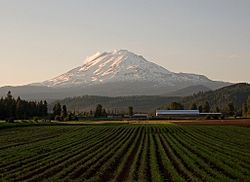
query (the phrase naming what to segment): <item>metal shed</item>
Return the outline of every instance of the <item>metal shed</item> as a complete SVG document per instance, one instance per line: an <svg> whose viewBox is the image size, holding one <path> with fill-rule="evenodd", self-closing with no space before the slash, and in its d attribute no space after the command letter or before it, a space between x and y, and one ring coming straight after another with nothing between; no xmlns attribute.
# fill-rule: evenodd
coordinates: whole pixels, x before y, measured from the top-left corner
<svg viewBox="0 0 250 182"><path fill-rule="evenodd" d="M199 110L156 110L156 116L199 116L200 114Z"/></svg>

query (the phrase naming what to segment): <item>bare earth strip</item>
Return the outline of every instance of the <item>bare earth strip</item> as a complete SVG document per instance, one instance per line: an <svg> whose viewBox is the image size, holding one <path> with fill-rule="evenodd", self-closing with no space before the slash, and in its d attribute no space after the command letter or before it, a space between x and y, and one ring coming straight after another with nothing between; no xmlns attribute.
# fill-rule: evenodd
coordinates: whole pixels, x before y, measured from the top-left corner
<svg viewBox="0 0 250 182"><path fill-rule="evenodd" d="M62 124L80 124L87 125L106 124L143 124L141 125L150 124L169 124L188 125L224 125L241 126L250 127L250 119L233 119L215 120L207 120L199 119L195 120L196 119L192 120L142 120L116 121L86 121L68 122L59 122ZM53 122L56 123L60 123L58 122Z"/></svg>

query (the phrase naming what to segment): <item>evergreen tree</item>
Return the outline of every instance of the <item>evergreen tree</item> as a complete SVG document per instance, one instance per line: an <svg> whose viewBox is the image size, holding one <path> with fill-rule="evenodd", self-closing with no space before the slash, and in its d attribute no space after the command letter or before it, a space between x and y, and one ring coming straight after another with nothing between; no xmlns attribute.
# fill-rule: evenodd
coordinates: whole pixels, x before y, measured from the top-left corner
<svg viewBox="0 0 250 182"><path fill-rule="evenodd" d="M30 103L29 101L28 108L29 106L28 113L29 117L35 116L39 116L36 114L38 114L37 103L33 101L31 101Z"/></svg>
<svg viewBox="0 0 250 182"><path fill-rule="evenodd" d="M11 91L8 91L7 96L6 100L7 99L8 100L12 100L12 96Z"/></svg>
<svg viewBox="0 0 250 182"><path fill-rule="evenodd" d="M102 112L102 117L107 117L107 113L105 109L103 109Z"/></svg>
<svg viewBox="0 0 250 182"><path fill-rule="evenodd" d="M219 113L220 111L220 109L217 105L216 110L216 112Z"/></svg>
<svg viewBox="0 0 250 182"><path fill-rule="evenodd" d="M44 110L43 106L44 108L43 101L39 101L41 102L38 102L37 107L37 113L38 111L37 116L43 116L43 110Z"/></svg>
<svg viewBox="0 0 250 182"><path fill-rule="evenodd" d="M6 97L0 99L0 119L12 120L17 119L29 119L34 117L35 116L43 116L42 112L47 114L47 102L39 102L29 101L22 100L19 96L17 99L13 98L10 91L9 90Z"/></svg>
<svg viewBox="0 0 250 182"><path fill-rule="evenodd" d="M209 113L210 111L210 106L208 102L206 100L203 110L205 113Z"/></svg>
<svg viewBox="0 0 250 182"><path fill-rule="evenodd" d="M190 109L193 110L197 110L197 106L196 103L193 103Z"/></svg>
<svg viewBox="0 0 250 182"><path fill-rule="evenodd" d="M53 108L53 115L56 116L61 116L61 113L62 111L60 103L56 103L54 107Z"/></svg>
<svg viewBox="0 0 250 182"><path fill-rule="evenodd" d="M90 110L89 115L91 117L93 117L93 112L94 111Z"/></svg>
<svg viewBox="0 0 250 182"><path fill-rule="evenodd" d="M5 111L4 104L4 100L2 97L0 100L0 119L4 119L5 117Z"/></svg>
<svg viewBox="0 0 250 182"><path fill-rule="evenodd" d="M74 120L74 116L72 112L71 111L68 115L68 121L70 121Z"/></svg>
<svg viewBox="0 0 250 182"><path fill-rule="evenodd" d="M7 118L11 118L14 119L15 117L15 113L16 105L15 100L12 96L11 92L10 90L7 94L7 96L5 100L6 113L7 117Z"/></svg>
<svg viewBox="0 0 250 182"><path fill-rule="evenodd" d="M245 102L242 106L242 115L243 117L247 117L247 109L248 111L247 104Z"/></svg>
<svg viewBox="0 0 250 182"><path fill-rule="evenodd" d="M199 112L202 113L203 111L203 106L201 104L198 108Z"/></svg>
<svg viewBox="0 0 250 182"><path fill-rule="evenodd" d="M43 103L42 117L43 116L48 116L48 105L46 99Z"/></svg>
<svg viewBox="0 0 250 182"><path fill-rule="evenodd" d="M227 110L229 111L227 111L230 116L233 116L235 113L235 109L233 103L229 103L228 105L228 109Z"/></svg>
<svg viewBox="0 0 250 182"><path fill-rule="evenodd" d="M250 96L248 96L247 105L247 117L250 117Z"/></svg>
<svg viewBox="0 0 250 182"><path fill-rule="evenodd" d="M134 113L133 112L133 107L131 106L129 107L128 108L128 113L130 117L132 117Z"/></svg>
<svg viewBox="0 0 250 182"><path fill-rule="evenodd" d="M19 98L21 97L18 97L16 103L16 118L20 119L24 119L24 114L23 101Z"/></svg>
<svg viewBox="0 0 250 182"><path fill-rule="evenodd" d="M173 102L169 104L168 109L173 110L183 110L184 108L185 107L181 104L176 102Z"/></svg>
<svg viewBox="0 0 250 182"><path fill-rule="evenodd" d="M103 112L102 107L102 105L98 104L95 111L95 117L101 117L102 115L102 110Z"/></svg>
<svg viewBox="0 0 250 182"><path fill-rule="evenodd" d="M67 117L68 113L67 114L67 109L66 105L63 105L62 110L62 117L65 118Z"/></svg>

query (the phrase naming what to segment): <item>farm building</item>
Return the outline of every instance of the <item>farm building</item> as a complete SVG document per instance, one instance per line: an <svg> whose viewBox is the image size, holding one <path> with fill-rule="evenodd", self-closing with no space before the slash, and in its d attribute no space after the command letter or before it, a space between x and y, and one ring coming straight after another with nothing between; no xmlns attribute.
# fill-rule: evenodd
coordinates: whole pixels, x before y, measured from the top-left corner
<svg viewBox="0 0 250 182"><path fill-rule="evenodd" d="M199 116L200 114L199 110L156 110L156 116L160 117L163 116Z"/></svg>
<svg viewBox="0 0 250 182"><path fill-rule="evenodd" d="M222 113L200 113L199 110L156 110L156 116L159 117L191 117L208 116L222 116Z"/></svg>

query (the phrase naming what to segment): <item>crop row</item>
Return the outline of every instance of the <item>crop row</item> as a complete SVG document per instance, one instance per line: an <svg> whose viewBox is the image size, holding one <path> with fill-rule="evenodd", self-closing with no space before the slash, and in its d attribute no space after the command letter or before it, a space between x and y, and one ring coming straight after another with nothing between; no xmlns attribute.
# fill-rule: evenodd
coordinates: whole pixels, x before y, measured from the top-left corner
<svg viewBox="0 0 250 182"><path fill-rule="evenodd" d="M250 133L248 128L234 127L225 126L221 127L216 126L190 126L168 125L104 125L102 126L37 126L29 129L26 136L23 128L18 128L2 129L6 135L0 135L0 169L2 180L11 181L95 181L221 181L250 180L250 147L249 145ZM19 139L14 137L19 137L23 138L25 142L23 142ZM9 135L14 132L12 139ZM5 139L12 141L8 144Z"/></svg>

